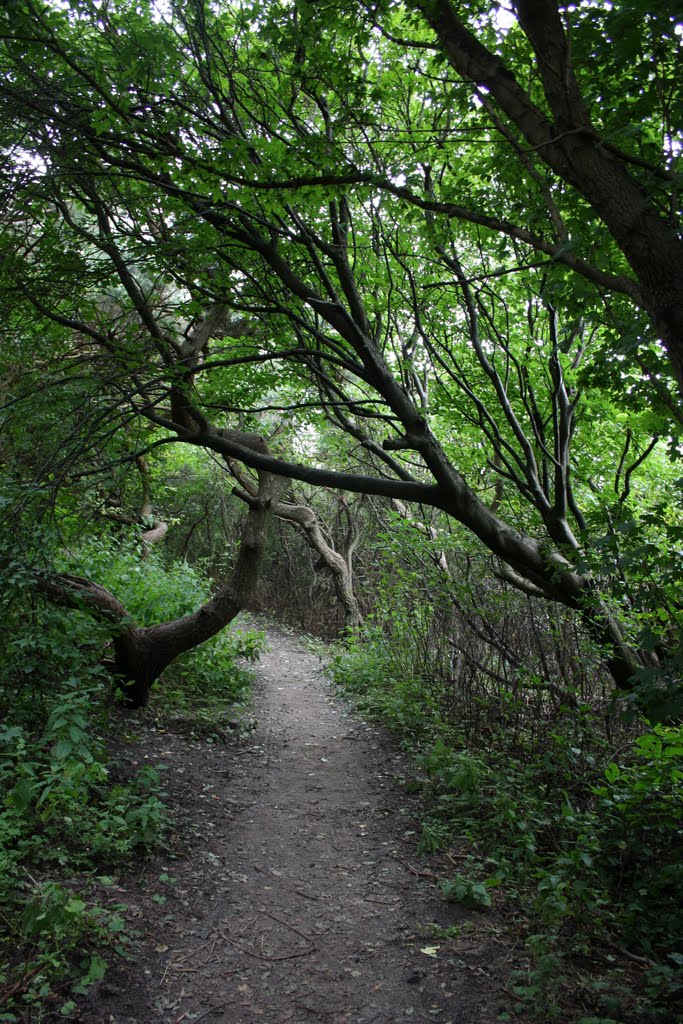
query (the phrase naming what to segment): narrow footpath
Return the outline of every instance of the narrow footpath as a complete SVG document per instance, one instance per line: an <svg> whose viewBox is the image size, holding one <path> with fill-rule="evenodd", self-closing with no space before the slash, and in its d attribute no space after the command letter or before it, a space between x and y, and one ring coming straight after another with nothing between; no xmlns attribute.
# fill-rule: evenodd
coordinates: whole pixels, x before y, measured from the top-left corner
<svg viewBox="0 0 683 1024"><path fill-rule="evenodd" d="M441 900L436 885L437 866L416 854L416 820L398 780L403 776L403 756L332 694L317 655L285 632L268 630L269 651L258 664L255 697L256 730L245 739L220 746L135 724L137 756L165 765L164 785L176 810L181 847L175 854L153 858L139 875L122 879L113 897L128 906L127 917L140 936L133 959L117 963L82 1003L77 1020L83 1024L253 1024L389 1024L430 1021L440 1024L492 1024L505 1007L505 949L493 921L485 915L467 914Z"/></svg>

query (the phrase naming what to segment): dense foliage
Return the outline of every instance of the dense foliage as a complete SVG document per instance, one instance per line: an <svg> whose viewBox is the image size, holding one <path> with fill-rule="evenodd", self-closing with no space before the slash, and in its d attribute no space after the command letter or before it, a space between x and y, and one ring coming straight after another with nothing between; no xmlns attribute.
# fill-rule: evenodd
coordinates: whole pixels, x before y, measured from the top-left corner
<svg viewBox="0 0 683 1024"><path fill-rule="evenodd" d="M420 794L423 816L418 850L437 852L445 858L440 885L445 898L466 908L501 913L517 939L517 959L509 985L514 1015L526 1020L650 1022L671 1020L683 994L682 932L677 900L682 886L683 734L681 727L625 722L606 701L605 681L590 644L575 633L563 614L543 623L525 601L473 573L467 580L462 550L441 536L439 550L460 573L446 578L442 565L422 558L423 553L396 521L375 550L381 569L377 608L332 659L331 677L366 715L395 731L412 760L408 788Z"/></svg>
<svg viewBox="0 0 683 1024"><path fill-rule="evenodd" d="M50 1010L69 1016L73 998L104 975L110 955L128 955L131 933L113 887L116 873L164 843L173 809L166 805L160 768L151 764L132 770L125 747L111 741L120 732L111 698L111 680L103 664L107 651L107 631L93 625L91 616L45 605L37 593L34 574L9 550L6 537L2 561L0 703L0 899L3 909L0 942L0 1014L2 1021L39 1018ZM257 656L261 635L233 633L221 636L181 658L166 675L156 711L166 723L219 739L235 727L235 705L245 697L249 679L234 659ZM106 582L141 620L189 612L206 597L208 584L185 564L165 566L157 556L142 562L139 547L104 536L86 538L69 555L70 563Z"/></svg>
<svg viewBox="0 0 683 1024"><path fill-rule="evenodd" d="M518 22L505 27L483 16L467 73L460 52L472 34L448 3L347 8L304 4L207 6L198 1L162 10L152 5L27 5L6 28L4 97L10 131L3 292L11 335L32 338L33 362L9 352L17 399L52 381L81 412L49 466L57 481L70 476L75 458L101 459L103 446L201 445L265 471L439 507L476 535L520 586L577 610L601 643L619 686L637 690L646 674L647 700L667 704L671 676L678 673L680 609L675 599L662 600L655 552L680 541L677 461L681 420L676 385L678 343L668 288L677 265L676 123L680 34L671 15L657 12L639 53L618 64L598 44L594 13L573 12L572 54L553 3L518 7ZM658 48L656 69L628 130L619 133L604 111L610 99L619 110L648 47ZM276 437L277 459L243 427L265 427ZM357 466L339 470L343 438L357 446ZM615 38L623 26L607 11L599 26L605 38ZM582 69L603 66L600 103ZM649 464L662 486L655 497L639 482ZM670 558L666 577L672 592L680 582ZM57 348L46 380L44 355ZM316 430L336 439L312 443Z"/></svg>
<svg viewBox="0 0 683 1024"><path fill-rule="evenodd" d="M357 630L336 674L362 701L412 737L435 810L424 843L465 827L473 847L471 871L448 894L484 904L495 887L528 892L553 941L619 933L630 956L645 957L657 1000L674 991L674 922L665 905L681 884L672 856L680 788L679 718L683 709L682 515L683 259L680 225L683 23L667 2L560 5L554 0L456 4L449 0L153 2L149 0L15 0L0 11L0 482L5 806L11 929L54 965L56 954L37 921L53 921L52 934L103 935L111 918L72 899L46 853L48 841L77 870L132 856L164 833L157 778L109 782L103 741L104 696L114 688L129 705L143 705L160 679L167 707L209 736L223 735L243 684L233 657L258 653L257 638L235 645L220 632L246 604L258 602L328 636L345 626ZM9 977L9 997L51 986L38 959L25 978ZM84 816L82 850L68 824ZM36 881L16 881L26 859ZM100 970L93 959L79 968L85 979Z"/></svg>

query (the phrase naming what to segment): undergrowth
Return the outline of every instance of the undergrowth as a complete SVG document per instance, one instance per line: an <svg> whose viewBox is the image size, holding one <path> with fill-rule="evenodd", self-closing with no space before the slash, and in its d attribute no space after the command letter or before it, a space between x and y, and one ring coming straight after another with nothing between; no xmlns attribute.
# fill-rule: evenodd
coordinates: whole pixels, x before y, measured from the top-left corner
<svg viewBox="0 0 683 1024"><path fill-rule="evenodd" d="M113 885L116 873L164 845L169 821L160 768L144 767L132 773L123 753L114 757L105 739L112 734L113 684L101 665L109 641L106 632L85 614L48 606L34 589L32 572L23 563L7 557L2 565L0 641L4 653L0 668L0 884L0 1023L70 1016L76 998L104 975L111 955L125 955L133 937L125 922L126 907L117 902ZM214 719L214 732L248 691L249 675L234 663L238 657L254 660L261 649L262 634L236 633L221 635L175 661L163 678L154 699L166 718L187 720L193 730ZM156 620L183 615L205 600L209 584L186 566L165 566L157 556L142 562L134 547L102 542L82 548L79 570L111 588L140 622L155 621L154 607L158 597L161 609Z"/></svg>
<svg viewBox="0 0 683 1024"><path fill-rule="evenodd" d="M159 709L165 721L209 741L220 741L247 728L241 715L250 693L253 672L247 666L257 661L265 649L265 634L261 631L238 630L223 632L206 644L185 653L167 668L152 702L153 709Z"/></svg>
<svg viewBox="0 0 683 1024"><path fill-rule="evenodd" d="M485 684L478 691L488 729L463 733L458 714L457 693L433 676L402 674L386 632L370 625L343 646L330 665L333 679L351 697L362 712L395 730L413 756L414 774L411 786L423 793L425 810L420 845L429 852L458 846L462 870L441 883L444 898L484 912L493 905L513 909L519 934L524 938L529 966L510 980L511 1016L540 1020L653 1024L674 1019L683 994L683 921L680 911L683 877L683 727L641 724L620 736L619 750L587 703L571 707L548 702L544 728L539 728L538 703L534 700L534 721L524 731L520 692L494 693L487 717ZM505 728L505 699L516 728Z"/></svg>
<svg viewBox="0 0 683 1024"><path fill-rule="evenodd" d="M119 770L125 781L114 782L104 739L108 729L107 682L102 670L92 663L90 644L78 645L79 634L90 627L84 620L75 626L74 617L60 611L35 606L23 625L24 638L34 634L44 652L49 646L52 656L36 662L20 655L25 648L17 621L0 670L0 703L4 723L0 728L0 903L2 910L0 937L0 1021L41 1020L48 1010L69 1014L73 996L83 992L106 971L105 946L122 955L129 940L122 915L125 908L94 893L103 889L93 881L163 843L167 816L159 773L148 767L131 776Z"/></svg>

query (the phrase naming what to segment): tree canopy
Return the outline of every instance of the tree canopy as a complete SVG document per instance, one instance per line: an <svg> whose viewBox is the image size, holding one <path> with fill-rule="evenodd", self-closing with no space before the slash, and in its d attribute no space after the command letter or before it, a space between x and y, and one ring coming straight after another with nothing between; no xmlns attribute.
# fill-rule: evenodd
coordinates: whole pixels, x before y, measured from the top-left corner
<svg viewBox="0 0 683 1024"><path fill-rule="evenodd" d="M559 7L554 0L519 1L509 12L495 4L363 3L41 3L30 0L8 9L0 22L4 134L2 299L12 416L29 407L37 425L63 407L43 469L60 484L169 443L191 444L286 478L433 506L464 525L495 557L499 574L528 593L563 603L577 611L600 642L619 686L630 688L643 673L675 674L681 646L676 551L681 535L678 471L683 373L683 293L679 201L681 24L668 4ZM279 422L273 451L261 439L266 416ZM36 389L49 393L49 412Z"/></svg>

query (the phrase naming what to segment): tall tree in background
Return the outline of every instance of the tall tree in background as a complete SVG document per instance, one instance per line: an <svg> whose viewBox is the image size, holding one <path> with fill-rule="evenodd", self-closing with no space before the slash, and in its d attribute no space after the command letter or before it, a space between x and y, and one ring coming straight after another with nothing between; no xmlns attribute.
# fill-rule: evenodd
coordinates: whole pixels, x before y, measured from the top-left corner
<svg viewBox="0 0 683 1024"><path fill-rule="evenodd" d="M584 8L561 17L553 3L519 4L518 20L505 30L489 5L472 8L473 33L447 4L184 4L167 11L152 5L82 2L63 9L28 1L3 22L3 103L13 149L7 151L3 299L17 330L24 390L46 371L27 354L31 338L46 332L60 341L53 383L85 374L99 396L78 440L82 454L104 433L135 422L141 449L172 442L201 446L263 472L437 507L472 531L498 560L501 574L525 591L566 604L580 614L600 643L616 680L623 688L679 649L681 610L650 563L642 586L628 580L618 601L609 594L623 579L626 563L618 550L610 565L591 556L618 517L647 541L651 562L680 529L662 441L678 456L681 298L676 189L676 79L681 36L670 14ZM288 451L277 457L233 423L273 409L298 420ZM303 437L329 423L353 445L355 466L324 465ZM647 458L656 458L661 481L646 523L629 500ZM651 624L647 643L626 625L630 606ZM636 87L638 62L657 56L652 76ZM49 467L68 476L68 458ZM617 31L625 52L611 52Z"/></svg>

